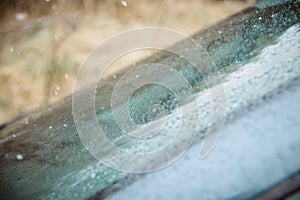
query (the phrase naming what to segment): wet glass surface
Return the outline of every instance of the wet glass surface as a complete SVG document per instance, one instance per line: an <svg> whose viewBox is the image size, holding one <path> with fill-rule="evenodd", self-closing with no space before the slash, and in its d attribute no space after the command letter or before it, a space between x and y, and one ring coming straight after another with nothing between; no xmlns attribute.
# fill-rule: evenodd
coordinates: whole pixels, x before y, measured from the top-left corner
<svg viewBox="0 0 300 200"><path fill-rule="evenodd" d="M257 104L270 104L271 108L262 109L249 116L250 122L244 126L256 125L255 120L274 113L278 113L278 105L273 105L267 100L291 85L296 85L292 101L288 101L289 95L283 96L283 100L278 100L281 107L287 106L286 112L294 107L298 110L298 103L293 100L298 99L298 82L292 82L300 76L299 13L300 1L276 1L276 3L268 4L260 3L206 31L196 34L192 37L205 47L215 62L223 78L226 97L226 114L228 119L237 119L240 113L246 113L248 108L255 108ZM147 179L142 179L142 175L135 176L109 168L99 163L92 157L81 143L76 131L72 115L71 98L67 98L40 112L34 113L8 126L1 129L0 162L1 193L9 199L15 197L55 199L80 199L92 197L98 192L98 196L114 194L109 188L121 180L128 180L117 186L121 188L127 186L128 182L141 178L140 182L145 181L150 184L151 180ZM248 182L227 184L225 180L221 183L216 177L212 180L219 182L222 195L217 198L237 198L241 195L251 196L298 170L299 163L292 158L299 153L300 142L297 133L298 128L290 129L288 138L286 142L280 140L287 126L295 125L298 119L296 114L285 116L295 118L285 122L286 117L276 119L283 123L278 128L280 134L272 138L272 123L260 123L266 130L264 135L260 137L254 134L252 129L241 138L230 133L238 133L247 121L237 122L241 126L228 127L224 138L229 140L220 145L218 151L220 156L224 154L241 164L232 174L232 178L253 181L251 186ZM131 100L132 106L131 112L135 121L141 124L167 116L175 127L180 121L174 114L174 110L178 107L173 94L161 87L150 85L139 90ZM154 61L171 66L185 76L193 87L193 95L202 102L201 109L201 118L204 122L210 119L210 100L206 98L207 90L200 74L196 73L193 69L184 59L164 53L160 53L140 63ZM96 111L99 122L105 124L103 128L108 137L119 145L128 148L132 141L123 140L120 135L120 131L112 119L112 115L107 98L112 92L112 86L115 80L112 76L105 85L100 85L96 94ZM225 165L227 160L216 156L207 160L202 160L198 167L198 160L179 161L184 165L194 166L196 170L206 172L214 165L228 171L232 165ZM246 159L236 152L240 145L250 145L245 150L251 151L251 145L264 146L264 142L270 145L265 154L255 151ZM157 179L163 178L174 181L171 177L173 172L177 174L176 165L148 176ZM132 197L141 186L138 181L124 192L118 193L110 198L127 197ZM210 188L215 187L208 174L203 176L207 182L203 183L203 192L209 197L215 191ZM251 177L257 168L261 170L261 185L254 181ZM273 165L282 165L288 161L289 165L280 166L272 173L267 171ZM282 154L272 157L277 145L281 145ZM190 108L191 121L200 117L194 115L197 108ZM178 164L178 172L183 173L178 177L183 177L187 169ZM197 187L186 187L192 198ZM207 128L207 123L202 123L199 135ZM164 129L165 133L172 132L174 127L172 125ZM151 100L146 106L141 102L147 97ZM134 146L132 151L138 151L146 147ZM164 191L155 190L164 197L168 198ZM195 146L188 153L187 157L196 151ZM103 147L103 157L110 150ZM176 186L171 185L166 191L173 191ZM191 101L187 98L185 107L189 107ZM270 164L262 162L270 157ZM145 190L144 195L154 192ZM166 77L166 81L171 80L172 76ZM225 178L230 182L236 179ZM217 177L224 175L220 171ZM272 116L265 119L273 120ZM88 121L82 123L88 126ZM273 138L275 143L269 143ZM199 136L197 144L201 141ZM122 103L118 107L122 109ZM273 179L267 178L273 175Z"/></svg>

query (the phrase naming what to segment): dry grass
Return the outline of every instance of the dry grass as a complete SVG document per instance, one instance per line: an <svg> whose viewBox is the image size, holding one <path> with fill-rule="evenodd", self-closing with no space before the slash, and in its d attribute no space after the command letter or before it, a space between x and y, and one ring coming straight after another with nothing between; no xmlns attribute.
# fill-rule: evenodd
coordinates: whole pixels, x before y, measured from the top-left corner
<svg viewBox="0 0 300 200"><path fill-rule="evenodd" d="M77 70L93 48L98 44L114 34L134 28L147 26L164 27L174 29L188 35L206 27L240 10L253 2L252 0L244 1L236 1L230 0L226 1L194 0L181 1L169 0L162 1L128 0L126 8L120 1L83 1L79 4L71 3L66 0L57 2L51 1L46 3L48 7L41 5L43 9L48 8L46 12L41 12L35 5L27 6L24 10L11 8L2 19L0 56L0 124L13 118L25 112L43 107L60 99L71 93ZM134 55L122 60L122 64L133 62ZM21 12L26 15L26 19L19 21Z"/></svg>

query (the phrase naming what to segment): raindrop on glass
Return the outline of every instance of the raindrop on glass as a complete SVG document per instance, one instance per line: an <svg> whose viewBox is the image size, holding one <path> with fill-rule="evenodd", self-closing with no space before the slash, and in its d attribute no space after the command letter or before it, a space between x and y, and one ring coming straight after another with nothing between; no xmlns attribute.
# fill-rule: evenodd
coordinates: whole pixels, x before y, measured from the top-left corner
<svg viewBox="0 0 300 200"><path fill-rule="evenodd" d="M55 88L54 95L57 96L60 90L60 86L56 86Z"/></svg>
<svg viewBox="0 0 300 200"><path fill-rule="evenodd" d="M126 1L125 0L121 0L121 4L125 7L129 6L128 5Z"/></svg>
<svg viewBox="0 0 300 200"><path fill-rule="evenodd" d="M26 19L27 17L27 13L21 12L17 13L16 13L15 17L18 21L22 21Z"/></svg>
<svg viewBox="0 0 300 200"><path fill-rule="evenodd" d="M16 157L17 160L23 160L23 156L21 154L17 154Z"/></svg>

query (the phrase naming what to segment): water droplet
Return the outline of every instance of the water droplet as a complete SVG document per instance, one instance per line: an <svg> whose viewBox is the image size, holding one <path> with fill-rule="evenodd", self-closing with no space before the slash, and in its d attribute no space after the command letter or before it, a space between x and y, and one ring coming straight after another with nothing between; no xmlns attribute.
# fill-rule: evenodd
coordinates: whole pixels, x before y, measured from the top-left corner
<svg viewBox="0 0 300 200"><path fill-rule="evenodd" d="M55 88L54 95L57 96L60 90L60 86L56 86Z"/></svg>
<svg viewBox="0 0 300 200"><path fill-rule="evenodd" d="M18 12L20 13L16 13L15 17L18 21L22 21L26 19L27 17L27 13L23 12Z"/></svg>
<svg viewBox="0 0 300 200"><path fill-rule="evenodd" d="M129 6L128 5L128 4L125 0L121 0L121 4L125 7Z"/></svg>
<svg viewBox="0 0 300 200"><path fill-rule="evenodd" d="M21 154L17 154L16 157L17 160L23 160L23 156Z"/></svg>

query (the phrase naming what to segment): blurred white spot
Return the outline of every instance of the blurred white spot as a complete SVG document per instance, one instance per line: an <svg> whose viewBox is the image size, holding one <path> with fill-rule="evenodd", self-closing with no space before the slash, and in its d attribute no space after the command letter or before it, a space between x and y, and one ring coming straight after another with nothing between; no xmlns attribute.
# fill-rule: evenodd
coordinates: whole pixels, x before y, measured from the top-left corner
<svg viewBox="0 0 300 200"><path fill-rule="evenodd" d="M17 154L16 157L17 160L23 160L23 156L21 154Z"/></svg>
<svg viewBox="0 0 300 200"><path fill-rule="evenodd" d="M10 47L10 52L13 53L14 52L14 48L12 47Z"/></svg>
<svg viewBox="0 0 300 200"><path fill-rule="evenodd" d="M57 96L60 90L60 86L56 86L55 90L54 91L54 95Z"/></svg>
<svg viewBox="0 0 300 200"><path fill-rule="evenodd" d="M64 78L67 79L68 79L68 75L66 74L64 74Z"/></svg>
<svg viewBox="0 0 300 200"><path fill-rule="evenodd" d="M262 17L257 18L260 20L262 20Z"/></svg>
<svg viewBox="0 0 300 200"><path fill-rule="evenodd" d="M114 73L113 78L116 79L116 74L115 75Z"/></svg>
<svg viewBox="0 0 300 200"><path fill-rule="evenodd" d="M58 37L55 33L54 35L54 38L57 39L58 39Z"/></svg>
<svg viewBox="0 0 300 200"><path fill-rule="evenodd" d="M52 129L52 126L49 126L49 129Z"/></svg>
<svg viewBox="0 0 300 200"><path fill-rule="evenodd" d="M135 75L136 78L140 77L138 76L140 75Z"/></svg>
<svg viewBox="0 0 300 200"><path fill-rule="evenodd" d="M127 3L125 0L121 0L121 4L125 7L127 7L128 4Z"/></svg>
<svg viewBox="0 0 300 200"><path fill-rule="evenodd" d="M18 21L22 21L26 19L27 17L27 13L23 12L18 12L20 13L16 13L15 17Z"/></svg>
<svg viewBox="0 0 300 200"><path fill-rule="evenodd" d="M64 127L67 127L67 124L64 124Z"/></svg>
<svg viewBox="0 0 300 200"><path fill-rule="evenodd" d="M45 0L46 2L50 2L50 0Z"/></svg>
<svg viewBox="0 0 300 200"><path fill-rule="evenodd" d="M14 134L11 136L14 138L17 136Z"/></svg>

